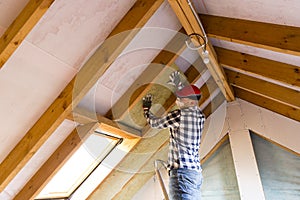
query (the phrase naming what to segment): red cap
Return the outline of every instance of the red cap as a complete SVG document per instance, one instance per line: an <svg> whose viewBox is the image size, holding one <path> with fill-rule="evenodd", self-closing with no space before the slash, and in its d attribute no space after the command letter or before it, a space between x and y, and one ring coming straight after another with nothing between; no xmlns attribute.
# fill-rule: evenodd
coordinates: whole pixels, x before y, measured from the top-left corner
<svg viewBox="0 0 300 200"><path fill-rule="evenodd" d="M197 86L193 85L189 85L184 87L180 90L178 91L176 91L176 96L180 98L191 98L195 99L195 97L199 100L201 96L201 92L199 88Z"/></svg>

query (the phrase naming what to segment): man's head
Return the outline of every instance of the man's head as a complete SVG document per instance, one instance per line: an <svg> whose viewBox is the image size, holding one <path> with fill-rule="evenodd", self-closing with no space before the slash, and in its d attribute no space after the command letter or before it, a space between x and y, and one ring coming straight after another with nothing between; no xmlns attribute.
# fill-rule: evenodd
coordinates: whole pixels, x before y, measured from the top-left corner
<svg viewBox="0 0 300 200"><path fill-rule="evenodd" d="M198 105L198 101L200 100L201 96L201 92L199 88L194 85L189 85L184 87L180 90L176 91L176 93L175 93L177 97L176 103L180 108L194 106Z"/></svg>

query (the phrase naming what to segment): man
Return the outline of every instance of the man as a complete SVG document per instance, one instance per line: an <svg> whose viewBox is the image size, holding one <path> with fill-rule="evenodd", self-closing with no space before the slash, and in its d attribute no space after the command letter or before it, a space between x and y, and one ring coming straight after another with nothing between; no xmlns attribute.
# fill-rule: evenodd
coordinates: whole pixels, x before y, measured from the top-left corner
<svg viewBox="0 0 300 200"><path fill-rule="evenodd" d="M177 97L176 103L179 108L168 113L162 117L155 117L150 111L152 103L152 95L146 95L143 99L144 116L151 127L160 129L169 128L170 132L170 140L168 157L169 179L169 195L171 200L197 200L201 199L200 189L202 182L202 177L199 153L199 147L205 119L204 115L198 106L199 101L201 97L201 92L196 86L192 85L183 86L180 80L179 72L173 72L170 76L170 83L175 86L177 90L175 93Z"/></svg>

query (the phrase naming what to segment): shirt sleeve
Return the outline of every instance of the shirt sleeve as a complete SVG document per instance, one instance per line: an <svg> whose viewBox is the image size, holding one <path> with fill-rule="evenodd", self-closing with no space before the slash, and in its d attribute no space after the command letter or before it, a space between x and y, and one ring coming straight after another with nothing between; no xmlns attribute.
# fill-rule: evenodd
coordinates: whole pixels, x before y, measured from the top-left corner
<svg viewBox="0 0 300 200"><path fill-rule="evenodd" d="M146 114L145 112L145 117L147 121L152 128L162 129L167 128L174 128L179 126L180 116L180 110L175 110L168 113L168 114L162 117L157 117L154 115L149 111Z"/></svg>

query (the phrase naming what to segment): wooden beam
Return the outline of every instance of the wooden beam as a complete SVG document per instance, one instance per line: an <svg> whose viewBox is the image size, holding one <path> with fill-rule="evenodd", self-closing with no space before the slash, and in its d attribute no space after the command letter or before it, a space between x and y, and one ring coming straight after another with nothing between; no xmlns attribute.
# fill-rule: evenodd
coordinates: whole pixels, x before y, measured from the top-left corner
<svg viewBox="0 0 300 200"><path fill-rule="evenodd" d="M278 85L256 78L237 72L226 69L225 71L229 80L230 84L238 88L249 91L249 92L257 94L273 100L295 108L296 109L300 109L300 92L295 90L294 90Z"/></svg>
<svg viewBox="0 0 300 200"><path fill-rule="evenodd" d="M166 70L170 70L169 66L171 65L186 47L184 42L186 37L184 29L181 29L171 40L166 46L153 60L149 66L142 73L137 79L127 90L122 96L113 106L107 113L105 116L112 119L119 119L123 118L125 113L127 109L131 109L135 105L136 105L139 100L149 92L152 84L158 80L158 75L162 73ZM142 89L142 92L136 92L134 91Z"/></svg>
<svg viewBox="0 0 300 200"><path fill-rule="evenodd" d="M237 19L216 16L206 15L200 15L201 21L209 37L211 37L252 46L289 54L293 55L300 56L300 27L295 27L266 23Z"/></svg>
<svg viewBox="0 0 300 200"><path fill-rule="evenodd" d="M291 86L295 86L300 87L300 67L283 63L278 62L271 60L259 57L230 50L218 47L214 47L218 56L220 64L226 68L231 69L237 71L243 71L275 80Z"/></svg>
<svg viewBox="0 0 300 200"><path fill-rule="evenodd" d="M19 46L32 29L48 9L55 0L30 0L25 7L1 37L0 40L0 69L4 64Z"/></svg>
<svg viewBox="0 0 300 200"><path fill-rule="evenodd" d="M119 137L130 139L141 137L141 131L133 128L127 125L122 124L114 121L98 114L97 113L93 113L89 111L82 108L76 107L71 114L69 114L66 118L72 121L76 122L80 124L84 124L88 123L97 122L99 123L99 127L98 127L101 131L110 133Z"/></svg>
<svg viewBox="0 0 300 200"><path fill-rule="evenodd" d="M91 134L98 128L99 124L96 122L76 127L63 142L56 150L40 168L34 175L26 184L22 189L14 198L14 200L33 199L39 194L42 190L65 163L69 159Z"/></svg>
<svg viewBox="0 0 300 200"><path fill-rule="evenodd" d="M300 109L295 109L295 108L278 102L260 95L250 92L246 90L240 89L242 88L233 87L235 91L237 97L254 104L261 107L265 108L274 112L282 115L300 122Z"/></svg>
<svg viewBox="0 0 300 200"><path fill-rule="evenodd" d="M0 171L4 173L0 173L0 193L13 178L22 168L48 138L71 112L73 108L77 106L80 101L90 89L105 72L112 63L137 33L139 28L140 28L146 23L163 1L164 0L138 0L132 8L113 30L109 37L95 52L84 65L79 72L65 88L59 96L54 101L41 117L25 135L16 146L3 161L0 166Z"/></svg>
<svg viewBox="0 0 300 200"><path fill-rule="evenodd" d="M169 2L174 11L185 30L188 35L195 33L199 34L203 36L205 35L205 34L201 28L200 24L198 23L197 16L195 16L187 1L181 0L169 0ZM223 71L222 67L220 67L216 57L215 52L211 44L209 42L206 48L206 49L209 53L209 63L207 64L206 65L210 72L212 76L215 80L220 89L225 97L227 101L233 101L235 97L232 89L230 85L228 84L227 79ZM198 51L200 56L203 58L205 57L202 55L203 49L199 49Z"/></svg>

